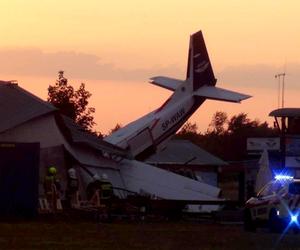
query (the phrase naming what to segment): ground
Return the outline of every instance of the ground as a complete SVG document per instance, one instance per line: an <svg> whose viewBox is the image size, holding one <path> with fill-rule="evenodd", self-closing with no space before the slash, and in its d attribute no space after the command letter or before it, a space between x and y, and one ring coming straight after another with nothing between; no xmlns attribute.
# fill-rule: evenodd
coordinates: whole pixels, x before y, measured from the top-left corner
<svg viewBox="0 0 300 250"><path fill-rule="evenodd" d="M255 233L250 233L244 232L242 225L222 225L209 222L157 222L153 223L147 222L122 222L106 223L66 221L56 220L54 221L48 220L46 221L0 223L0 249L163 249L185 249L276 249L300 249L300 236L291 232L287 234L279 241L280 235L270 233L265 230L260 230Z"/></svg>

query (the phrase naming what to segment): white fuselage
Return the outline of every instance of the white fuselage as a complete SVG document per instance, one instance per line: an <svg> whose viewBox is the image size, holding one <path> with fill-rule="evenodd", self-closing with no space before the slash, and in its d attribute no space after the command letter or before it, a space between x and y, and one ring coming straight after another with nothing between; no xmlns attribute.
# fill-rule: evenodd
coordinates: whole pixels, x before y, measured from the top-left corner
<svg viewBox="0 0 300 250"><path fill-rule="evenodd" d="M161 144L165 144L171 136L175 134L176 132L193 113L197 109L200 104L196 105L196 99L191 92L188 92L179 88L172 95L161 107L122 128L111 135L105 138L105 140L125 149L128 149L133 157L140 155L150 149L151 152L155 151L157 147L161 146Z"/></svg>

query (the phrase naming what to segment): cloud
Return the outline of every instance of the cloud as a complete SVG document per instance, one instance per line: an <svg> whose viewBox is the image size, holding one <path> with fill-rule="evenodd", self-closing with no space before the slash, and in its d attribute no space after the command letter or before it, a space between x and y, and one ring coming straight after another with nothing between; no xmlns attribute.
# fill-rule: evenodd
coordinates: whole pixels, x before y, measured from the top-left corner
<svg viewBox="0 0 300 250"><path fill-rule="evenodd" d="M29 76L53 76L60 70L66 71L68 76L72 76L72 78L78 78L98 80L145 80L154 75L166 74L178 76L185 74L175 65L166 66L162 67L158 65L147 68L138 68L130 70L123 69L119 66L109 63L102 62L100 57L91 54L79 53L71 51L67 52L59 52L51 53L43 52L42 50L33 48L35 49L0 49L0 58L4 59L0 61L0 72L3 74L7 74Z"/></svg>
<svg viewBox="0 0 300 250"><path fill-rule="evenodd" d="M153 76L164 75L182 79L185 75L185 67L174 64L165 66L157 65L153 65L149 62L149 68L143 68L137 67L133 69L125 69L120 65L102 61L100 57L96 55L69 51L56 52L52 53L46 52L36 48L21 48L17 49L0 49L0 74L6 75L48 77L52 77L56 75L59 70L65 70L67 77L90 80L105 80L128 81L144 81ZM214 69L220 85L224 84L234 86L244 86L256 88L265 88L270 89L278 86L274 75L283 71L276 66L264 64L244 65L228 66L221 70ZM298 88L300 76L300 63L290 63L286 65L286 80L287 88L294 89Z"/></svg>
<svg viewBox="0 0 300 250"><path fill-rule="evenodd" d="M236 86L244 86L256 88L264 88L269 89L278 87L278 79L275 79L275 74L281 73L283 72L282 67L280 68L276 66L263 64L258 64L254 65L243 65L233 66L227 67L219 72L217 73L219 79L220 77L220 82ZM299 89L300 69L300 63L290 63L286 65L286 75L285 79L286 87L292 89Z"/></svg>

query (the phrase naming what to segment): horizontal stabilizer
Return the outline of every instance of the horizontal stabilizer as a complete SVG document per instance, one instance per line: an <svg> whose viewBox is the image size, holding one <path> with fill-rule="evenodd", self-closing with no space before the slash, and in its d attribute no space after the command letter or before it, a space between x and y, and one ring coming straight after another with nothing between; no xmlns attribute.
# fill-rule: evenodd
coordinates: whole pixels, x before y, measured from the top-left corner
<svg viewBox="0 0 300 250"><path fill-rule="evenodd" d="M150 78L150 83L167 89L170 90L175 91L179 85L180 85L186 81L184 81L172 78L160 76L156 76L158 77L154 77Z"/></svg>
<svg viewBox="0 0 300 250"><path fill-rule="evenodd" d="M235 102L240 102L243 100L250 98L251 96L236 92L212 86L203 86L196 91L194 93L195 96L204 97L208 99L218 100L222 101Z"/></svg>

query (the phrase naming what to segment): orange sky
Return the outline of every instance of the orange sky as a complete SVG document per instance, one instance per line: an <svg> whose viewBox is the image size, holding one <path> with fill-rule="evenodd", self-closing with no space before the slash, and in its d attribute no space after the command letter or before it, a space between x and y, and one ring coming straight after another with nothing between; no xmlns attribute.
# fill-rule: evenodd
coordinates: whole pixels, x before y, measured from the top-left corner
<svg viewBox="0 0 300 250"><path fill-rule="evenodd" d="M271 110L277 107L277 83L273 75L285 69L287 73L286 82L286 106L300 106L299 96L300 92L298 81L300 73L300 18L298 13L300 5L300 1L278 1L274 0L254 1L188 1L144 1L140 0L114 1L88 0L84 1L55 1L13 0L0 2L0 30L2 34L0 44L0 73L3 80L18 79L21 86L45 99L48 84L55 81L58 70L63 69L69 81L78 85L83 80L92 94L91 105L96 108L96 116L97 128L105 133L118 122L124 124L159 106L171 92L147 84L148 77L159 75L165 75L181 78L185 75L189 35L202 28L219 86L248 93L255 96L241 105L209 101L202 106L191 119L198 123L200 131L205 131L213 113L218 110L226 111L231 115L242 111L248 113L251 118L257 118L264 121Z"/></svg>

